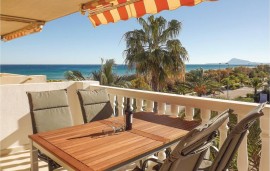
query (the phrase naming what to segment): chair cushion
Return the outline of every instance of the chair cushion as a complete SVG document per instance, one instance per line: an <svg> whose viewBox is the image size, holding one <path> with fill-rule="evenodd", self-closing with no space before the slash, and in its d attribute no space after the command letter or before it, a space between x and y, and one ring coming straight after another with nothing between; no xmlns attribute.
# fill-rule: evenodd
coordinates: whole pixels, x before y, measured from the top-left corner
<svg viewBox="0 0 270 171"><path fill-rule="evenodd" d="M72 119L70 113L71 113L69 107L61 107L59 108L54 108L41 110L33 111L35 122L37 132L43 132L58 129L71 126L73 125L72 123Z"/></svg>
<svg viewBox="0 0 270 171"><path fill-rule="evenodd" d="M78 90L78 92L79 92L82 99L82 104L85 105L90 105L94 104L103 103L109 102L109 99L108 94L106 90L107 89L100 89L98 90Z"/></svg>
<svg viewBox="0 0 270 171"><path fill-rule="evenodd" d="M28 97L29 101L31 117L32 120L33 132L36 133L53 130L61 128L68 127L73 125L71 113L68 103L67 95L66 90L51 90L53 91L31 92L27 92Z"/></svg>
<svg viewBox="0 0 270 171"><path fill-rule="evenodd" d="M113 112L113 109L110 103L107 91L105 90L107 89L100 89L98 90L92 90L94 91L88 90L78 90L78 94L81 106L84 119L85 124L86 123L99 120L106 119L112 116Z"/></svg>
<svg viewBox="0 0 270 171"><path fill-rule="evenodd" d="M33 111L38 110L50 108L63 107L67 107L68 105L67 95L65 90L55 90L51 91L35 92L29 92L27 93L30 98L30 108L31 106Z"/></svg>

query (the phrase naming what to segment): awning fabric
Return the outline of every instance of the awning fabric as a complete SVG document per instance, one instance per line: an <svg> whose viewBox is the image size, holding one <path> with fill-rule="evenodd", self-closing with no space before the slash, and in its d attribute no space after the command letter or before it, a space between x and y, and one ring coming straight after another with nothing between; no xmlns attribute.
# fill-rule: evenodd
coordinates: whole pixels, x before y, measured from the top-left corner
<svg viewBox="0 0 270 171"><path fill-rule="evenodd" d="M173 10L178 8L182 6L194 6L204 1L205 0L98 0L100 1L95 1L82 5L82 11L88 11L90 20L94 26L98 26L102 24L107 24L111 22L116 22L120 20L127 20L132 17L139 18L146 14L155 14L163 10Z"/></svg>

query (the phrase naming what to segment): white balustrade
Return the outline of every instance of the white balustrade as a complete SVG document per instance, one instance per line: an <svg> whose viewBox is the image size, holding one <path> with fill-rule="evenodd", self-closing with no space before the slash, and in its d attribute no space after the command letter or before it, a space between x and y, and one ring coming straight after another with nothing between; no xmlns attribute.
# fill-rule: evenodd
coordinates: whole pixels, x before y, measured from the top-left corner
<svg viewBox="0 0 270 171"><path fill-rule="evenodd" d="M140 112L143 111L143 107L142 109L143 105L143 99L137 98L136 99L136 112Z"/></svg>
<svg viewBox="0 0 270 171"><path fill-rule="evenodd" d="M209 120L211 116L211 110L203 108L202 110L201 108L201 114L200 112L201 115L202 123L206 123L208 120L209 122ZM210 150L207 150L207 154L206 152L205 157L207 159L209 159L210 155Z"/></svg>
<svg viewBox="0 0 270 171"><path fill-rule="evenodd" d="M172 104L171 107L171 115L173 115L177 117L178 117L179 111L179 109L178 105Z"/></svg>
<svg viewBox="0 0 270 171"><path fill-rule="evenodd" d="M158 155L158 159L161 161L165 160L166 158L166 153L164 148L163 150L159 151L157 157Z"/></svg>
<svg viewBox="0 0 270 171"><path fill-rule="evenodd" d="M260 126L262 131L261 136L262 141L261 158L259 169L261 171L269 171L270 169L270 161L269 163L270 157L270 124L270 120L269 118L270 112L264 111L264 116L261 117L260 122Z"/></svg>
<svg viewBox="0 0 270 171"><path fill-rule="evenodd" d="M149 100L147 100L146 103L146 111L149 112L153 112L154 104L154 102Z"/></svg>
<svg viewBox="0 0 270 171"><path fill-rule="evenodd" d="M194 108L189 106L186 106L185 109L185 118L188 120L193 120L194 112Z"/></svg>
<svg viewBox="0 0 270 171"><path fill-rule="evenodd" d="M117 95L117 99L118 105L119 115L123 114L123 97L132 97L136 99L136 112L143 111L143 102L146 101L146 111L153 111L152 105L154 100L158 102L158 113L162 114L166 114L166 104L171 104L171 110L167 112L177 115L180 106L185 106L185 119L189 120L193 120L194 113L194 109L197 108L201 109L201 117L203 122L209 121L210 115L210 111L217 111L220 113L229 108L233 109L238 114L238 120L240 120L250 111L254 109L257 104L253 103L241 102L208 98L203 98L191 96L187 96L172 94L140 90L128 89L113 87L106 86L90 85L96 88L106 88L109 94ZM270 149L270 137L269 133L270 129L270 123L269 119L270 115L270 108L268 104L264 110L264 115L261 119L260 126L262 131L261 135L262 141L262 145L260 167L260 171L266 171L270 170L270 161L269 163L270 155L269 153ZM248 170L248 162L247 139L247 135L243 140L238 150L238 154L237 165L239 171L244 171ZM219 145L221 146L224 142L227 137L228 126L227 125L229 120L228 118L219 129L220 133L220 138ZM114 100L110 98L111 102Z"/></svg>
<svg viewBox="0 0 270 171"><path fill-rule="evenodd" d="M158 102L158 113L161 114L165 114L166 108L166 103L164 103Z"/></svg>
<svg viewBox="0 0 270 171"><path fill-rule="evenodd" d="M244 137L238 149L237 162L238 171L247 171L248 169L248 159L247 142L247 137L248 131L247 133ZM238 122L242 120L245 116L244 114L240 113L238 113Z"/></svg>
<svg viewBox="0 0 270 171"><path fill-rule="evenodd" d="M113 109L113 115L116 116L115 110L116 102L115 104L116 96L113 94L109 94L109 97L111 105Z"/></svg>
<svg viewBox="0 0 270 171"><path fill-rule="evenodd" d="M124 110L124 97L122 96L117 96L118 110L118 116L123 116Z"/></svg>
<svg viewBox="0 0 270 171"><path fill-rule="evenodd" d="M228 127L227 125L229 121L229 119L226 119L224 123L223 123L219 129L220 134L219 145L219 149L221 147L227 137L227 133L229 128ZM220 114L224 111L219 111L218 114Z"/></svg>
<svg viewBox="0 0 270 171"><path fill-rule="evenodd" d="M211 116L211 110L203 108L202 110L201 108L201 115L202 123L206 123L208 120L209 122L209 120Z"/></svg>

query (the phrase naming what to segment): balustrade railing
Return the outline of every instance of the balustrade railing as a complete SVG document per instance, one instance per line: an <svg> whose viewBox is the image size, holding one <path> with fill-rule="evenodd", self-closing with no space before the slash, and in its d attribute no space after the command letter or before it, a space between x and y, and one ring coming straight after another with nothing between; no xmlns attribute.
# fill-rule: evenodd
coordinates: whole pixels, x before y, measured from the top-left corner
<svg viewBox="0 0 270 171"><path fill-rule="evenodd" d="M97 89L106 88L110 96L110 99L112 106L117 108L117 113L115 112L116 115L121 116L123 115L125 100L127 97L131 99L131 103L134 111L138 112L143 111L151 112L154 111L155 101L157 105L156 107L159 114L163 114L179 116L181 112L185 113L185 119L194 120L195 110L200 110L200 118L202 122L206 122L210 119L212 111L218 112L219 113L229 108L233 109L236 115L237 113L238 121L242 119L247 113L258 105L254 103L240 102L227 100L223 100L208 98L189 96L155 92L138 90L119 88L106 86L92 85L91 84L90 89ZM262 142L262 146L260 164L260 171L269 171L270 169L269 158L270 160L269 149L270 137L269 133L270 127L270 108L268 104L263 111L265 115L261 117L260 123L260 127L262 131L261 136ZM246 136L240 146L238 152L237 162L237 166L239 171L247 171L249 166L248 160L247 137ZM227 137L228 125L227 127L228 120L220 127L220 147Z"/></svg>

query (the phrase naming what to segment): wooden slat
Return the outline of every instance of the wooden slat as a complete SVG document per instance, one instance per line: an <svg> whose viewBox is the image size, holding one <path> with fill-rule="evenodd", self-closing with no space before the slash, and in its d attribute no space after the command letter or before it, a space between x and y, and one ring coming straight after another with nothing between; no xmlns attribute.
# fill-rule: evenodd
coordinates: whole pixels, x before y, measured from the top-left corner
<svg viewBox="0 0 270 171"><path fill-rule="evenodd" d="M164 143L166 143L170 142L170 139L160 136L148 133L137 129L132 129L130 132L143 136L149 138L153 140L160 141Z"/></svg>
<svg viewBox="0 0 270 171"><path fill-rule="evenodd" d="M76 170L85 170L92 171L94 170L90 167L77 160L76 158L71 157L71 156L66 154L65 152L51 144L45 140L41 137L37 135L33 135L28 137L32 139L32 141L33 141L37 143L44 148L49 152L56 156L58 158L65 162L68 165Z"/></svg>

